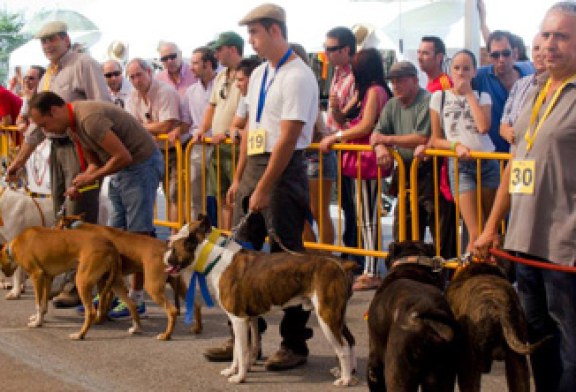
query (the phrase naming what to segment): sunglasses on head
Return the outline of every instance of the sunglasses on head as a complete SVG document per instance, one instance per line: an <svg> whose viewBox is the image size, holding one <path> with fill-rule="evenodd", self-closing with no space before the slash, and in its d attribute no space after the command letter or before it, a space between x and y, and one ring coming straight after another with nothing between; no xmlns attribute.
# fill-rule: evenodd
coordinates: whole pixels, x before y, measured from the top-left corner
<svg viewBox="0 0 576 392"><path fill-rule="evenodd" d="M175 60L177 57L178 56L177 53L173 53L168 55L163 56L160 58L161 62L165 62L169 60Z"/></svg>
<svg viewBox="0 0 576 392"><path fill-rule="evenodd" d="M326 52L333 52L344 48L347 45L338 45L334 46L325 46L325 48L324 48Z"/></svg>
<svg viewBox="0 0 576 392"><path fill-rule="evenodd" d="M121 75L121 72L119 71L115 71L107 73L104 74L105 78L117 77Z"/></svg>
<svg viewBox="0 0 576 392"><path fill-rule="evenodd" d="M497 59L502 56L503 57L510 57L512 53L513 52L509 49L504 49L506 50L499 51L495 51L490 53L490 57L493 59Z"/></svg>

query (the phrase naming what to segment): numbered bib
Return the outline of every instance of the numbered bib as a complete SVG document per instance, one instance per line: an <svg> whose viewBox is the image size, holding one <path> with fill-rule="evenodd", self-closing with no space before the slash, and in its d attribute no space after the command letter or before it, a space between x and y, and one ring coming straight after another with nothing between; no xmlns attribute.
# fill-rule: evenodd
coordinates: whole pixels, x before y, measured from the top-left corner
<svg viewBox="0 0 576 392"><path fill-rule="evenodd" d="M511 164L509 191L512 194L519 194L532 195L534 192L535 166L535 160L513 160Z"/></svg>
<svg viewBox="0 0 576 392"><path fill-rule="evenodd" d="M250 130L248 134L248 155L256 155L261 154L265 152L266 140L266 131L263 129L257 129L253 130Z"/></svg>

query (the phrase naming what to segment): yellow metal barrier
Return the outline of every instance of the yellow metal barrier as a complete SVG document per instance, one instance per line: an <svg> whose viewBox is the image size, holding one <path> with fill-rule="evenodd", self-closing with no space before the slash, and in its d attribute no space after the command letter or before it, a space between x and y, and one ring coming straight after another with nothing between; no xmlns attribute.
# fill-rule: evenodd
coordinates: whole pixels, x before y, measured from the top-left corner
<svg viewBox="0 0 576 392"><path fill-rule="evenodd" d="M170 215L169 188L170 170L169 165L168 152L171 145L168 140L167 135L159 135L155 137L157 141L163 142L163 148L161 151L164 157L165 167L165 173L163 187L165 191L166 200L165 207L165 219L162 220L157 217L157 210L155 213L154 223L155 225L167 227L178 230L184 225L184 213L183 208L184 204L183 193L183 170L182 166L183 162L182 155L182 146L179 140L176 140L173 145L176 153L176 170L178 174L176 177L177 181L177 199L176 203L177 209L177 220L175 221L171 219Z"/></svg>
<svg viewBox="0 0 576 392"><path fill-rule="evenodd" d="M455 228L457 228L456 233L456 251L457 255L461 255L461 247L459 231L460 223L460 208L458 198L458 157L455 152L444 150L426 149L425 156L433 157L434 183L434 215L435 245L437 256L440 252L439 203L439 180L437 177L438 169L438 157L448 157L456 159L455 166L455 183L456 195L454 195L454 199L456 210ZM481 233L483 219L482 214L481 173L481 161L491 159L500 161L500 172L503 172L505 162L509 160L511 155L507 153L479 152L471 151L470 155L472 159L476 159L477 165L477 195L478 229ZM415 156L410 169L410 207L412 215L411 227L413 240L419 240L418 192L417 191L418 182L417 175L418 165L421 160ZM504 231L505 222L501 222Z"/></svg>
<svg viewBox="0 0 576 392"><path fill-rule="evenodd" d="M14 140L13 135L18 135L19 132L16 126L12 126L0 125L0 156L6 158L9 163L12 158L14 150L16 147Z"/></svg>

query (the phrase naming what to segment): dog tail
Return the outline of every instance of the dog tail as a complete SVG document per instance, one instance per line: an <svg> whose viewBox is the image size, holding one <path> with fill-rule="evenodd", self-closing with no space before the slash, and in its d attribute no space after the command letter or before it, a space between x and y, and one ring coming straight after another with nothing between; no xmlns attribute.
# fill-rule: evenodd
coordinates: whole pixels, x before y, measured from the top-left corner
<svg viewBox="0 0 576 392"><path fill-rule="evenodd" d="M553 336L548 336L537 342L532 344L525 342L519 337L516 329L508 314L503 314L503 317L501 317L501 323L503 335L506 342L510 348L515 352L522 355L528 355L534 352L535 350L552 337Z"/></svg>
<svg viewBox="0 0 576 392"><path fill-rule="evenodd" d="M444 314L437 314L428 312L424 313L420 313L415 311L410 314L402 327L403 329L414 330L420 330L424 327L427 327L433 330L435 334L445 341L449 342L453 340L455 336L455 334L453 322L447 319Z"/></svg>

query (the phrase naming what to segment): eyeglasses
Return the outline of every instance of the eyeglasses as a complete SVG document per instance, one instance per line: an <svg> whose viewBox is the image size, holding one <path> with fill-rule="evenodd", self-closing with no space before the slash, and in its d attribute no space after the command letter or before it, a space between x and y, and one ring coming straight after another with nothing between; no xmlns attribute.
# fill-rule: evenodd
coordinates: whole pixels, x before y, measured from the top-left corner
<svg viewBox="0 0 576 392"><path fill-rule="evenodd" d="M120 71L112 71L114 72L105 73L104 75L106 79L110 78L114 76L114 77L118 77L122 74L121 73Z"/></svg>
<svg viewBox="0 0 576 392"><path fill-rule="evenodd" d="M177 53L173 53L168 55L163 56L160 58L161 62L165 62L169 60L175 60L177 58L178 54Z"/></svg>
<svg viewBox="0 0 576 392"><path fill-rule="evenodd" d="M333 52L344 48L347 45L338 45L334 46L325 46L325 48L324 48L326 52Z"/></svg>
<svg viewBox="0 0 576 392"><path fill-rule="evenodd" d="M505 49L501 51L495 51L490 53L490 57L495 60L502 56L502 57L506 57L506 58L511 56L512 52L510 49Z"/></svg>

